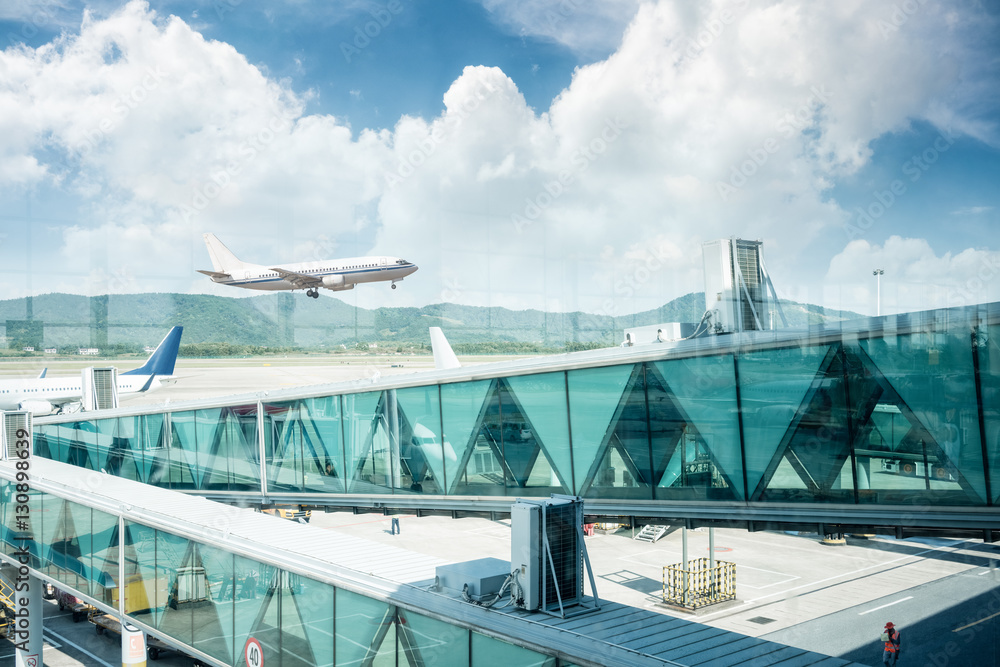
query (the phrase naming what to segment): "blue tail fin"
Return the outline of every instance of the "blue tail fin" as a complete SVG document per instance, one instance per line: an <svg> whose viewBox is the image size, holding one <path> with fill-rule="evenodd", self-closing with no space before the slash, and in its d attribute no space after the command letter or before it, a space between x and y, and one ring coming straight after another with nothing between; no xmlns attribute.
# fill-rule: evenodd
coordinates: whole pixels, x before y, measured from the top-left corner
<svg viewBox="0 0 1000 667"><path fill-rule="evenodd" d="M121 375L169 375L173 374L175 362L177 357L180 341L183 330L183 326L175 326L168 333L147 360L144 365L134 370L121 373Z"/></svg>

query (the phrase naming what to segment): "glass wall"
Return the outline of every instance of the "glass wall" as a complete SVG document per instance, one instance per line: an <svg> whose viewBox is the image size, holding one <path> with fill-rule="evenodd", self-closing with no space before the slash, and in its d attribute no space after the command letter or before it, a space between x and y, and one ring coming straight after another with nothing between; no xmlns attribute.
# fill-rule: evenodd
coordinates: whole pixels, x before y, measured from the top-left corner
<svg viewBox="0 0 1000 667"><path fill-rule="evenodd" d="M19 526L14 518L18 499L15 484L0 479L0 548L11 557L21 543L17 536L30 534L34 538L28 543L34 569L115 609L122 593L125 612L158 632L230 665L243 664L244 649L251 638L262 645L264 664L281 667L327 667L369 664L379 667L435 665L443 667L472 667L515 664L557 667L557 660L385 602L326 584L291 572L131 520L124 521L123 535L118 534L118 517L38 491L30 492L31 525ZM119 559L123 559L124 580L119 583Z"/></svg>
<svg viewBox="0 0 1000 667"><path fill-rule="evenodd" d="M259 491L262 449L269 492L547 497L550 493L571 493L594 499L972 506L992 505L1000 490L990 479L1000 462L1000 419L996 409L999 381L997 339L999 314L987 306L884 318L876 331L826 333L822 344L805 330L800 342L708 346L697 352L638 363L629 361L564 371L547 370L515 376L129 417L37 425L38 453L72 464L170 488L212 491Z"/></svg>

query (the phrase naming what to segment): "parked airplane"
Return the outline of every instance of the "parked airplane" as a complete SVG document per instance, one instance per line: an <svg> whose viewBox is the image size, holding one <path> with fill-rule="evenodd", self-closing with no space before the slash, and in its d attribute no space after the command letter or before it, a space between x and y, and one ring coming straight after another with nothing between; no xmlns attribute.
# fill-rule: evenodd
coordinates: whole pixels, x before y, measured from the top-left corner
<svg viewBox="0 0 1000 667"><path fill-rule="evenodd" d="M0 410L20 410L30 412L34 415L44 415L69 404L83 401L82 376L74 377L41 377L25 380L8 380L0 383ZM175 326L168 333L142 366L136 369L118 374L117 384L119 396L148 391L160 387L160 377L173 374L183 327Z"/></svg>
<svg viewBox="0 0 1000 667"><path fill-rule="evenodd" d="M214 234L206 233L203 237L208 248L214 271L198 270L212 279L216 283L257 290L289 290L306 289L307 296L318 299L320 287L334 291L350 290L360 283L384 281L392 281L391 287L395 290L397 282L419 269L415 264L396 257L375 256L293 263L280 267L270 267L240 261Z"/></svg>

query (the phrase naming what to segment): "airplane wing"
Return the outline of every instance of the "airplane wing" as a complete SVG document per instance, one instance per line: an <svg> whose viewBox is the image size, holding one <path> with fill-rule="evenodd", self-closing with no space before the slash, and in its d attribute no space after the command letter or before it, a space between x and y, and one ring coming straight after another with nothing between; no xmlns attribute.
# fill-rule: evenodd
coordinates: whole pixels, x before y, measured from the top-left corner
<svg viewBox="0 0 1000 667"><path fill-rule="evenodd" d="M297 288L317 288L323 286L322 280L312 276L290 271L272 266L269 270L277 272L283 279L291 283Z"/></svg>
<svg viewBox="0 0 1000 667"><path fill-rule="evenodd" d="M226 273L222 272L218 272L203 270L196 270L196 271L205 275L209 276L214 279L227 279L232 278L231 274Z"/></svg>

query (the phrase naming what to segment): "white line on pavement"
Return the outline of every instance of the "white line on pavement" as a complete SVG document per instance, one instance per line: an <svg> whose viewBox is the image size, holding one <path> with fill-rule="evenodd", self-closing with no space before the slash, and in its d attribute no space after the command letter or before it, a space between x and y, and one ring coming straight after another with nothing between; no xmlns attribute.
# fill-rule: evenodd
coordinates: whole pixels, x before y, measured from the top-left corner
<svg viewBox="0 0 1000 667"><path fill-rule="evenodd" d="M62 642L85 654L105 667L116 667L116 665L112 665L71 641L49 629L48 634L58 638Z"/></svg>
<svg viewBox="0 0 1000 667"><path fill-rule="evenodd" d="M861 612L857 615L863 615L903 602L908 600L913 599L913 596L908 596L908 597L897 600L893 602L882 605L878 607Z"/></svg>

